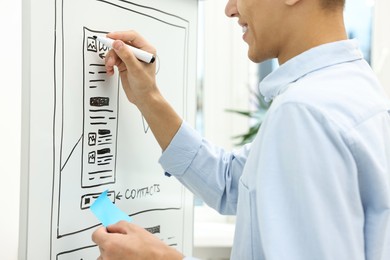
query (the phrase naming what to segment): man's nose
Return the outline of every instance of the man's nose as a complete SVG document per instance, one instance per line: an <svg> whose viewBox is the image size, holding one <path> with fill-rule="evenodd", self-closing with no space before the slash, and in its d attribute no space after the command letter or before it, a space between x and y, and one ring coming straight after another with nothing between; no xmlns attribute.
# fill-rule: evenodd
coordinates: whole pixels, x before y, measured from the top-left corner
<svg viewBox="0 0 390 260"><path fill-rule="evenodd" d="M228 1L225 8L225 12L226 16L231 17L237 17L238 15L237 5L237 1L235 0L228 0Z"/></svg>

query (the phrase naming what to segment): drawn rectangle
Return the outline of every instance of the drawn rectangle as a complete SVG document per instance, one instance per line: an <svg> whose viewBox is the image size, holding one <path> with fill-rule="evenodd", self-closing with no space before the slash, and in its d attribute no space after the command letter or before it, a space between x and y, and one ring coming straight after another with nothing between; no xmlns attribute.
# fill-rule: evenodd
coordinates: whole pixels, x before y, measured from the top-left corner
<svg viewBox="0 0 390 260"><path fill-rule="evenodd" d="M81 209L88 209L99 196L102 193L94 193L92 194L86 194L81 197L81 201L80 205ZM115 192L113 191L108 191L107 196L114 204L115 202Z"/></svg>
<svg viewBox="0 0 390 260"><path fill-rule="evenodd" d="M118 97L118 88L112 89L104 73L100 73L104 68L104 58L108 49L95 40L93 36L104 35L100 32L91 30L84 27L84 55L83 59L84 77L84 119L83 162L89 163L83 163L82 174L82 187L92 187L115 183L116 175L115 169L116 167L116 149L117 139L116 135L117 131ZM111 133L109 141L96 145L96 134L103 131ZM110 156L110 160L100 163L96 160L96 156L103 155ZM104 92L105 96L100 95Z"/></svg>

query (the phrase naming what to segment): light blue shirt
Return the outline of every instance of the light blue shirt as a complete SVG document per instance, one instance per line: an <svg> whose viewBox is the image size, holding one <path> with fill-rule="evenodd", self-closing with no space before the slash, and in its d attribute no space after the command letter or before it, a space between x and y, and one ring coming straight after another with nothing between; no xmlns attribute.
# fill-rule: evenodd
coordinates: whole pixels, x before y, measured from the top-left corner
<svg viewBox="0 0 390 260"><path fill-rule="evenodd" d="M231 259L300 260L390 260L390 103L368 64L364 61L355 41L349 40L322 45L307 51L288 61L260 83L260 91L267 98L273 101L260 130L253 143L233 152L227 152L206 141L186 123L183 124L169 146L162 155L160 162L165 171L173 175L209 205L223 214L236 214L236 230Z"/></svg>

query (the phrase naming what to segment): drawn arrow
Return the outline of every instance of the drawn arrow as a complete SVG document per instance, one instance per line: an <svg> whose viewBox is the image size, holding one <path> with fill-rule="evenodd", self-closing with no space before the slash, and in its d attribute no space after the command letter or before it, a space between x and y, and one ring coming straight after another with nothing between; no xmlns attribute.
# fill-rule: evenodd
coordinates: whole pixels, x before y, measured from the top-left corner
<svg viewBox="0 0 390 260"><path fill-rule="evenodd" d="M119 200L121 199L122 195L121 196L119 191L117 195L116 194L116 199Z"/></svg>
<svg viewBox="0 0 390 260"><path fill-rule="evenodd" d="M102 60L103 59L105 58L105 53L100 53L99 56Z"/></svg>

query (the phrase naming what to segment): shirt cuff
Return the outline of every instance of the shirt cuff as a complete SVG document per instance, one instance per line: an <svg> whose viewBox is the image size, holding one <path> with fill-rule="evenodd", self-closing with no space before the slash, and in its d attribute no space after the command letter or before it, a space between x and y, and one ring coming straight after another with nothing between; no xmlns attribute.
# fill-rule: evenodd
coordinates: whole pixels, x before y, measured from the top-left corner
<svg viewBox="0 0 390 260"><path fill-rule="evenodd" d="M181 126L169 145L163 153L159 160L159 162L165 171L167 175L182 176L190 165L194 158L198 152L202 144L202 138L199 133L192 128L187 122L183 121Z"/></svg>

